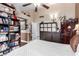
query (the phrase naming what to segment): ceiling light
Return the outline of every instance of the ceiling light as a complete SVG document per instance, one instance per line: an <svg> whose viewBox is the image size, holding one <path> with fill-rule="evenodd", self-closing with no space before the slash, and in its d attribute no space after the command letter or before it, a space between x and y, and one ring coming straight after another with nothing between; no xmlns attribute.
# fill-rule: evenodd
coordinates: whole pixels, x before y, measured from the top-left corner
<svg viewBox="0 0 79 59"><path fill-rule="evenodd" d="M34 6L39 6L41 4L39 3L34 3Z"/></svg>
<svg viewBox="0 0 79 59"><path fill-rule="evenodd" d="M39 1L38 0L33 0L34 6L39 6L41 4L37 2Z"/></svg>

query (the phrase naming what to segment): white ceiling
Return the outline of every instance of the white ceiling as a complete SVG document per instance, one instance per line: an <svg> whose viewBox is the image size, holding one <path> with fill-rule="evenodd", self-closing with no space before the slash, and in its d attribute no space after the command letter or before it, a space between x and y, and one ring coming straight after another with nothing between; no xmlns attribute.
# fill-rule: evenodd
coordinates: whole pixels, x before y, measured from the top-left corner
<svg viewBox="0 0 79 59"><path fill-rule="evenodd" d="M20 10L21 11L29 12L30 11L34 11L34 5L32 4L25 7L21 6L24 4L22 3L14 3L13 6L14 4L15 8Z"/></svg>
<svg viewBox="0 0 79 59"><path fill-rule="evenodd" d="M29 5L25 7L21 6L26 3L14 3L12 4L16 7L14 8L21 10L19 11L30 12L34 12L35 8L34 4ZM38 8L38 10L39 12L39 9L43 9L48 10L46 9L40 5ZM50 5L46 3L47 7L48 6Z"/></svg>

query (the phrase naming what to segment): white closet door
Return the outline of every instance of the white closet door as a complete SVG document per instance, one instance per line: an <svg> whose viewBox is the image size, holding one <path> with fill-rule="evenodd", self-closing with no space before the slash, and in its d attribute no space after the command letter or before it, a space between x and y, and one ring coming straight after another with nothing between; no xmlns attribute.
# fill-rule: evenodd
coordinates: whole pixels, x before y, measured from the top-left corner
<svg viewBox="0 0 79 59"><path fill-rule="evenodd" d="M39 23L32 23L32 40L39 39Z"/></svg>

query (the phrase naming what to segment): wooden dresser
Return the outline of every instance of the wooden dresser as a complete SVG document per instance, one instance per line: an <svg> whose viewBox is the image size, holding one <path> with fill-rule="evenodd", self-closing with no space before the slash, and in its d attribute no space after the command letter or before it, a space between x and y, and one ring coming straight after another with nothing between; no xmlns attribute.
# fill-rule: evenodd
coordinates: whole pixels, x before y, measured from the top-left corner
<svg viewBox="0 0 79 59"><path fill-rule="evenodd" d="M25 41L26 43L30 41L31 39L31 33L23 32L21 32L21 41Z"/></svg>

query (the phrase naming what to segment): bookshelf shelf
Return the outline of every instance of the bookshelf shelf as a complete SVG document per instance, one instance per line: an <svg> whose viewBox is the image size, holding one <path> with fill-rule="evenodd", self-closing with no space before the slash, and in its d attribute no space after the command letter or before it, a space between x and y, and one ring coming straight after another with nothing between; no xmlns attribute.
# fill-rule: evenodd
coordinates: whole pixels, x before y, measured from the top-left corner
<svg viewBox="0 0 79 59"><path fill-rule="evenodd" d="M4 52L10 49L8 48L2 51L0 51L0 53Z"/></svg>
<svg viewBox="0 0 79 59"><path fill-rule="evenodd" d="M0 16L0 18L7 19L8 19L8 17L2 16Z"/></svg>
<svg viewBox="0 0 79 59"><path fill-rule="evenodd" d="M10 33L18 33L18 31L10 31Z"/></svg>
<svg viewBox="0 0 79 59"><path fill-rule="evenodd" d="M0 32L0 34L8 34L8 32Z"/></svg>
<svg viewBox="0 0 79 59"><path fill-rule="evenodd" d="M0 25L5 26L10 26L7 24L0 24Z"/></svg>
<svg viewBox="0 0 79 59"><path fill-rule="evenodd" d="M6 41L0 41L0 43L8 42L8 40L4 40Z"/></svg>
<svg viewBox="0 0 79 59"><path fill-rule="evenodd" d="M11 48L19 46L20 45L14 45L16 46L11 46Z"/></svg>

